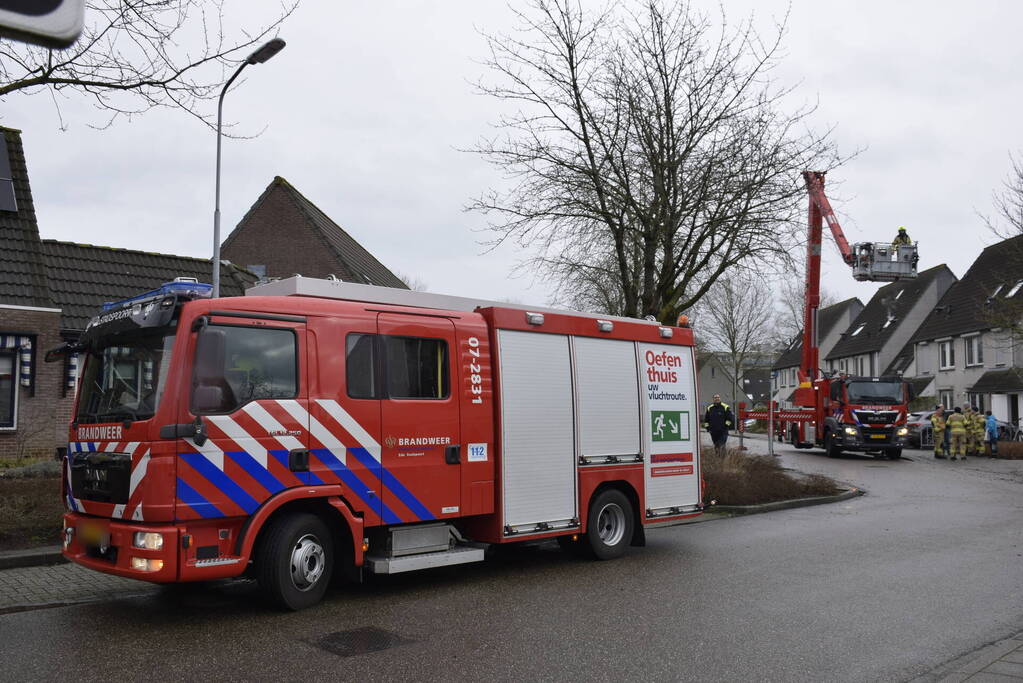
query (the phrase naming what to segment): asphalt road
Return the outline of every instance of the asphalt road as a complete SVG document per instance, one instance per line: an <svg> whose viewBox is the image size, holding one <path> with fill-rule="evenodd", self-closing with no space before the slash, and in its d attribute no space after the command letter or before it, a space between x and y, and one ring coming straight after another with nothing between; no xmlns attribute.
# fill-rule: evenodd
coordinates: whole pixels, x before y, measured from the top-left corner
<svg viewBox="0 0 1023 683"><path fill-rule="evenodd" d="M335 588L322 606L297 614L274 613L261 606L251 586L243 583L0 615L0 658L4 680L76 679L185 680L552 680L893 681L914 679L965 653L1023 630L1023 461L936 461L923 452L908 452L911 459L894 462L851 456L835 459L782 447L784 464L809 472L821 472L868 490L867 495L840 503L650 530L647 545L616 561L599 563L566 557L553 544L507 551L485 563L392 577L373 577L367 585Z"/></svg>

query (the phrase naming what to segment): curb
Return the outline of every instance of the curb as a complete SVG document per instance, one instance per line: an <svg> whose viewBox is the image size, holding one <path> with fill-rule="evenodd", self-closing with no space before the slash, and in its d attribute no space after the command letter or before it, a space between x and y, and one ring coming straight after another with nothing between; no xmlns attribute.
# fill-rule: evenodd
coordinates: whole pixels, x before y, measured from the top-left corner
<svg viewBox="0 0 1023 683"><path fill-rule="evenodd" d="M65 563L66 559L61 555L61 546L49 546L40 548L0 552L0 570L58 564Z"/></svg>
<svg viewBox="0 0 1023 683"><path fill-rule="evenodd" d="M704 509L701 515L683 520L645 525L647 529L665 528L674 526L704 522L725 518L751 514L764 513L788 509L840 502L864 495L868 493L863 489L845 485L845 491L837 495L804 498L747 506L731 506L719 505L709 506Z"/></svg>
<svg viewBox="0 0 1023 683"><path fill-rule="evenodd" d="M715 505L708 508L704 512L718 512L732 516L763 513L767 512L839 502L867 494L865 490L847 485L845 492L831 496L824 496L795 499L755 505L742 506L726 505Z"/></svg>

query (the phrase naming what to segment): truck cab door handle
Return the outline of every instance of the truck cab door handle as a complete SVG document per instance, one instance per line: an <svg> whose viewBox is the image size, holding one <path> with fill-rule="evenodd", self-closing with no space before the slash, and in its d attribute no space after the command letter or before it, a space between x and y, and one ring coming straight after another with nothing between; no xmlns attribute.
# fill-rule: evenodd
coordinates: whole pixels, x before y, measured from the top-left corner
<svg viewBox="0 0 1023 683"><path fill-rule="evenodd" d="M445 450L445 464L454 465L460 464L460 444L454 444L452 445L448 445Z"/></svg>
<svg viewBox="0 0 1023 683"><path fill-rule="evenodd" d="M301 449L293 449L289 451L289 469L293 472L309 472L309 450L304 448Z"/></svg>

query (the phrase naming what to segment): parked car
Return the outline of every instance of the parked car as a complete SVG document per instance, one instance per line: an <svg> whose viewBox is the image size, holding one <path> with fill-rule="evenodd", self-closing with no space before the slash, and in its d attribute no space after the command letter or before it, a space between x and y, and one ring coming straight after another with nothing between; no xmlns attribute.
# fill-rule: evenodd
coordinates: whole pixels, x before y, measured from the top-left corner
<svg viewBox="0 0 1023 683"><path fill-rule="evenodd" d="M910 447L921 448L928 448L933 446L933 439L930 418L934 410L911 412L907 419L907 426L909 430L907 441ZM998 420L999 440L1006 441L1023 441L1023 430L1009 422Z"/></svg>

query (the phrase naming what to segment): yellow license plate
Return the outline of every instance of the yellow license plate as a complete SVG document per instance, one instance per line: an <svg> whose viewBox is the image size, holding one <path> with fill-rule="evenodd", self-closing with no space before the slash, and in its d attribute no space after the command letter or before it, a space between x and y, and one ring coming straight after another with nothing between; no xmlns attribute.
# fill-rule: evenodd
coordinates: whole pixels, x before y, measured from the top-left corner
<svg viewBox="0 0 1023 683"><path fill-rule="evenodd" d="M885 439L887 435L879 434L873 434L869 436L871 437L869 438L876 439Z"/></svg>
<svg viewBox="0 0 1023 683"><path fill-rule="evenodd" d="M110 539L109 533L100 525L93 523L86 522L81 524L79 532L81 539L85 545L96 546L109 545Z"/></svg>

